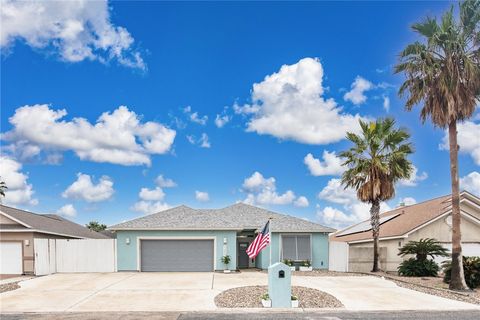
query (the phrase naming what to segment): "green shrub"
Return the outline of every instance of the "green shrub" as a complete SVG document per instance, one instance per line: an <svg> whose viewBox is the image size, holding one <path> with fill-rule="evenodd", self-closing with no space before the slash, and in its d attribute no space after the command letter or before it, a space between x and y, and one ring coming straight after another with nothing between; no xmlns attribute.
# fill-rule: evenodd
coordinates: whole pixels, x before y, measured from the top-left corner
<svg viewBox="0 0 480 320"><path fill-rule="evenodd" d="M232 258L228 255L224 255L226 256L222 256L221 260L223 264L228 265L230 263L231 259Z"/></svg>
<svg viewBox="0 0 480 320"><path fill-rule="evenodd" d="M432 276L437 276L439 269L440 269L437 263L432 260L427 259L423 260L418 260L414 258L410 258L410 259L403 261L398 268L399 275L411 277Z"/></svg>
<svg viewBox="0 0 480 320"><path fill-rule="evenodd" d="M293 266L293 261L288 259L284 259L283 262L285 264L288 266Z"/></svg>
<svg viewBox="0 0 480 320"><path fill-rule="evenodd" d="M471 289L476 289L474 288L480 287L480 257L467 257L463 256L463 266L465 279L466 283ZM445 261L442 265L444 272L444 282L449 283L451 278L451 261Z"/></svg>

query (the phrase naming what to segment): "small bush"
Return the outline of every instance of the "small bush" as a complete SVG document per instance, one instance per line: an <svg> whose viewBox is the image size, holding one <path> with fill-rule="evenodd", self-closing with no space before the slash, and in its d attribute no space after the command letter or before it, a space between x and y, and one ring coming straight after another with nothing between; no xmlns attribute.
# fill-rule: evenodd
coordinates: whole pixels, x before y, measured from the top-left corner
<svg viewBox="0 0 480 320"><path fill-rule="evenodd" d="M222 256L221 260L223 264L228 265L230 263L231 259L232 258L228 255L224 255L226 256Z"/></svg>
<svg viewBox="0 0 480 320"><path fill-rule="evenodd" d="M476 289L474 288L480 287L480 257L467 257L463 256L463 266L465 279L466 283L471 289ZM449 283L451 278L451 261L445 261L442 265L444 272L444 282Z"/></svg>
<svg viewBox="0 0 480 320"><path fill-rule="evenodd" d="M293 261L288 259L284 259L283 262L285 264L288 266L293 266Z"/></svg>
<svg viewBox="0 0 480 320"><path fill-rule="evenodd" d="M411 277L433 276L437 276L439 269L440 269L437 263L432 260L427 259L423 260L418 260L414 258L410 258L410 259L403 261L398 268L399 275Z"/></svg>

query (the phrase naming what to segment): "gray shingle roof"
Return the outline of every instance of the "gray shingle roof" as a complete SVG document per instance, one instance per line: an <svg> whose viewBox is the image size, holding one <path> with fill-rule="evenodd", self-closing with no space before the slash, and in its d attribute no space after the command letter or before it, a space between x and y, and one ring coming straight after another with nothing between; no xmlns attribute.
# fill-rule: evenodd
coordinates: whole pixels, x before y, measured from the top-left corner
<svg viewBox="0 0 480 320"><path fill-rule="evenodd" d="M238 203L234 205L219 209L194 209L183 205L153 214L132 220L109 227L109 230L143 230L147 229L166 230L220 230L229 229L233 230L254 229L262 228L269 218L273 218L271 224L271 232L333 232L336 230L306 220L282 214L277 213L264 209L242 203Z"/></svg>
<svg viewBox="0 0 480 320"><path fill-rule="evenodd" d="M35 230L39 232L52 233L79 238L86 238L107 239L108 237L102 234L92 231L81 225L75 223L57 215L49 214L38 214L10 207L4 205L0 205L0 212L1 212L15 219L28 226L24 230ZM14 228L10 225L3 224L0 228L0 231L19 229L18 225Z"/></svg>

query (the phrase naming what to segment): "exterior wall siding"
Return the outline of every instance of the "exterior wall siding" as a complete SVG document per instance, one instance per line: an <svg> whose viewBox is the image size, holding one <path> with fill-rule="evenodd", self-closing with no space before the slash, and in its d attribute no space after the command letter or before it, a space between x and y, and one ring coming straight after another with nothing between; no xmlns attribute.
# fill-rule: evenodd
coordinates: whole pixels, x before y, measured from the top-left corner
<svg viewBox="0 0 480 320"><path fill-rule="evenodd" d="M135 230L131 231L117 231L117 267L118 271L139 271L137 266L139 252L138 251L138 237L159 237L186 238L184 239L199 237L215 237L216 248L214 248L216 255L216 260L214 266L215 270L222 270L226 269L225 265L221 262L221 259L224 254L224 238L227 238L226 250L226 254L230 255L231 259L228 269L236 269L237 263L236 261L237 255L236 231L218 231L214 230L208 231L148 231ZM126 238L130 238L130 244L126 243Z"/></svg>

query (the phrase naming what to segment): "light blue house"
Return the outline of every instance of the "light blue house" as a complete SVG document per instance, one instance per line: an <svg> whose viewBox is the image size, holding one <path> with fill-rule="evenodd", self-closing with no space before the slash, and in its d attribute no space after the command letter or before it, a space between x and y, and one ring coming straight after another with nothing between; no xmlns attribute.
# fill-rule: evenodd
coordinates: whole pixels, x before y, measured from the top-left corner
<svg viewBox="0 0 480 320"><path fill-rule="evenodd" d="M229 269L254 268L267 269L270 264L288 259L298 262L309 260L314 269L328 268L328 234L335 230L312 222L245 204L239 203L222 209L195 209L185 206L181 206L119 224L109 228L117 233L117 266L119 271L209 271ZM272 218L270 227L272 237L270 245L262 251L256 259L249 259L245 251L258 232L265 225L269 218ZM222 264L222 257L228 255L232 259L228 265Z"/></svg>

